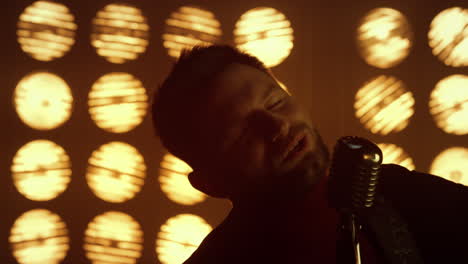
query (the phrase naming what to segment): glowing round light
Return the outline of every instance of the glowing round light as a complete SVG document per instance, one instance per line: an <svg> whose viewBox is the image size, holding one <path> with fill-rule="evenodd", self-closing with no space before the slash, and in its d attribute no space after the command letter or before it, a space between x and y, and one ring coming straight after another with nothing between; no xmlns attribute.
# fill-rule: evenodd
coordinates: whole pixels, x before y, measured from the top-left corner
<svg viewBox="0 0 468 264"><path fill-rule="evenodd" d="M24 123L33 128L39 130L48 130L53 129L61 125L69 119L71 115L73 99L70 88L65 81L56 75L46 72L37 72L25 76L17 85L14 92L14 101L17 114Z"/></svg>
<svg viewBox="0 0 468 264"><path fill-rule="evenodd" d="M211 232L212 228L204 219L198 216L189 214L181 214L167 220L167 221L161 228L156 241L156 252L161 263L166 264L182 263L191 256L191 255L198 247L206 236Z"/></svg>
<svg viewBox="0 0 468 264"><path fill-rule="evenodd" d="M94 83L90 92L88 102L90 115L95 122L97 126L109 132L120 133L127 132L131 130L141 123L146 113L148 97L146 91L141 82L133 76L127 73L111 73L103 76Z"/></svg>
<svg viewBox="0 0 468 264"><path fill-rule="evenodd" d="M273 67L283 62L289 55L293 47L293 30L290 21L286 18L284 14L273 8L267 7L258 7L248 11L241 16L235 26L234 35L234 40L238 49L255 56L260 60L268 67Z"/></svg>
<svg viewBox="0 0 468 264"><path fill-rule="evenodd" d="M415 168L414 163L411 157L400 147L394 144L385 143L381 143L376 145L382 150L383 156L383 161L382 163L386 164L390 163L399 165L405 167L409 170L414 170Z"/></svg>
<svg viewBox="0 0 468 264"><path fill-rule="evenodd" d="M221 25L212 12L198 7L190 6L182 6L176 11L171 13L170 17L166 21L166 27L165 32L162 37L164 47L168 49L168 54L172 57L177 58L179 57L183 49L190 49L196 45L203 45L208 46L219 42L222 35Z"/></svg>
<svg viewBox="0 0 468 264"><path fill-rule="evenodd" d="M432 53L440 59L444 63L449 66L457 67L468 66L468 35L467 31L468 25L468 8L454 7L440 12L432 21L428 35L429 45L432 49Z"/></svg>
<svg viewBox="0 0 468 264"><path fill-rule="evenodd" d="M445 150L440 153L433 161L430 169L430 173L441 177L456 183L459 183L468 186L468 148L460 147L453 147Z"/></svg>
<svg viewBox="0 0 468 264"><path fill-rule="evenodd" d="M414 111L413 107L415 102L412 93L406 89L402 81L398 80L394 77L381 75L368 82L356 93L354 106L355 110L355 115L365 127L375 134L386 135L391 132L398 132L404 129L408 125L410 117L413 115Z"/></svg>
<svg viewBox="0 0 468 264"><path fill-rule="evenodd" d="M106 263L110 264L114 263L118 264L123 263L136 263L141 256L143 248L143 232L138 222L130 216L124 213L114 211L110 211L97 216L89 223L85 233L85 239L84 248L87 257L93 264Z"/></svg>
<svg viewBox="0 0 468 264"><path fill-rule="evenodd" d="M93 31L91 35L91 44L96 48L97 54L103 57L110 62L119 64L124 63L130 60L135 60L141 54L145 52L149 42L149 27L145 18L142 14L141 10L132 6L125 4L109 4L99 11L93 21Z"/></svg>
<svg viewBox="0 0 468 264"><path fill-rule="evenodd" d="M146 167L142 155L132 146L122 142L111 142L101 146L98 150L94 151L89 159L89 163L86 175L87 183L96 196L108 202L112 202L117 203L126 201L133 198L141 189L146 175Z"/></svg>
<svg viewBox="0 0 468 264"><path fill-rule="evenodd" d="M11 170L15 186L20 193L29 199L37 201L47 201L55 198L65 190L70 182L72 173L70 160L63 148L53 142L45 140L35 140L27 144L20 148L13 159Z"/></svg>
<svg viewBox="0 0 468 264"><path fill-rule="evenodd" d="M75 42L74 38L77 27L74 21L74 17L66 6L62 4L50 1L41 1L35 2L26 8L19 18L17 32L18 41L21 46L21 49L35 59L42 61L50 61L64 56L71 48Z"/></svg>
<svg viewBox="0 0 468 264"><path fill-rule="evenodd" d="M160 172L159 181L161 185L161 188L168 198L177 203L185 205L193 205L200 202L204 201L206 199L206 195L192 187L187 177L187 176L192 170L190 166L181 160L174 156L170 154L166 154L163 159L160 165Z"/></svg>
<svg viewBox="0 0 468 264"><path fill-rule="evenodd" d="M36 209L23 213L14 223L10 235L9 240L13 254L18 263L25 264L31 264L44 263L57 264L61 262L65 257L69 248L69 239L66 225L60 217L56 214L44 209Z"/></svg>
<svg viewBox="0 0 468 264"><path fill-rule="evenodd" d="M368 12L360 22L357 31L357 42L360 54L369 65L380 68L390 68L400 63L407 57L410 52L413 40L413 34L409 24L405 16L397 10L389 8L377 8Z"/></svg>
<svg viewBox="0 0 468 264"><path fill-rule="evenodd" d="M447 133L458 135L463 135L468 134L468 75L453 75L439 81L431 94L429 105L430 111L438 127L445 131Z"/></svg>

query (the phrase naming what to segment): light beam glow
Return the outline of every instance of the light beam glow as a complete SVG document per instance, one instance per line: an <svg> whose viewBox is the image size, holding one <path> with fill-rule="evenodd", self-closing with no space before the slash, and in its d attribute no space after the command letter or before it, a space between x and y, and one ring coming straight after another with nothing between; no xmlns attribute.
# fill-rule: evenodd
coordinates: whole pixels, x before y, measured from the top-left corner
<svg viewBox="0 0 468 264"><path fill-rule="evenodd" d="M468 186L468 148L464 147L452 147L445 150L438 154L431 164L430 173L441 177L445 179L450 181Z"/></svg>
<svg viewBox="0 0 468 264"><path fill-rule="evenodd" d="M74 22L74 17L65 5L52 1L39 0L25 8L24 12L20 15L17 27L17 37L22 50L33 58L40 61L50 61L64 56L71 48L75 42L75 33L77 26Z"/></svg>
<svg viewBox="0 0 468 264"><path fill-rule="evenodd" d="M97 14L93 21L93 28L91 36L91 44L96 48L97 54L103 57L108 61L112 63L121 64L131 60L136 60L140 54L144 53L149 43L149 26L145 17L142 13L140 9L127 4L108 4L101 10Z"/></svg>
<svg viewBox="0 0 468 264"><path fill-rule="evenodd" d="M14 92L14 103L16 112L22 121L33 129L42 130L50 130L58 127L67 121L71 117L73 99L70 88L64 80L58 76L54 74L46 72L35 72L24 77L17 85Z"/></svg>
<svg viewBox="0 0 468 264"><path fill-rule="evenodd" d="M206 236L211 232L212 228L204 219L198 216L189 214L181 214L167 220L165 224L161 226L160 231L156 240L156 251L159 261L164 264L173 264L182 263L191 256L191 255L198 247Z"/></svg>
<svg viewBox="0 0 468 264"><path fill-rule="evenodd" d="M293 47L293 29L290 22L284 14L273 8L269 7L258 7L245 12L236 23L234 32L234 40L238 49L255 56L260 60L268 67L273 67L278 65L284 61L290 54Z"/></svg>
<svg viewBox="0 0 468 264"><path fill-rule="evenodd" d="M30 200L39 201L45 201L53 199L62 193L67 187L71 179L72 170L69 158L62 147L48 140L34 140L20 148L13 159L13 163L11 169L14 184L19 192Z"/></svg>
<svg viewBox="0 0 468 264"><path fill-rule="evenodd" d="M413 34L406 18L402 13L397 10L389 8L377 8L369 11L360 22L357 32L357 41L360 54L365 61L370 65L379 68L385 69L395 66L401 62L409 55L413 40Z"/></svg>
<svg viewBox="0 0 468 264"><path fill-rule="evenodd" d="M100 77L93 85L89 94L88 100L89 112L91 117L98 127L109 132L118 133L128 132L140 124L143 120L147 110L148 102L147 104L148 97L146 91L141 82L132 75L127 73L115 72Z"/></svg>
<svg viewBox="0 0 468 264"><path fill-rule="evenodd" d="M438 127L447 133L458 135L464 135L468 134L468 75L462 75L458 74L456 75L452 75L443 79L437 83L435 88L431 93L429 104L430 111Z"/></svg>
<svg viewBox="0 0 468 264"><path fill-rule="evenodd" d="M429 45L432 49L433 55L438 57L442 62L449 66L458 67L468 66L468 8L453 7L442 11L431 22L429 33L428 32Z"/></svg>
<svg viewBox="0 0 468 264"><path fill-rule="evenodd" d="M96 196L108 202L119 203L132 199L142 188L146 175L146 166L144 162L143 156L139 153L137 149L130 145L122 142L111 142L101 146L98 150L94 151L89 159L89 163L86 175L86 179L89 186Z"/></svg>
<svg viewBox="0 0 468 264"><path fill-rule="evenodd" d="M85 232L84 245L84 249L86 253L86 257L94 264L105 264L137 263L137 260L141 257L143 248L143 232L139 223L132 217L124 213L115 211L109 211L95 217L89 224Z"/></svg>
<svg viewBox="0 0 468 264"><path fill-rule="evenodd" d="M402 81L390 76L381 75L367 82L363 87L359 89L355 96L355 115L365 127L375 134L386 135L392 132L398 132L406 128L412 115L414 114L414 99L412 93L408 91Z"/></svg>
<svg viewBox="0 0 468 264"><path fill-rule="evenodd" d="M166 21L166 25L165 32L162 37L164 47L167 49L169 56L178 59L183 49L190 49L196 45L207 46L219 43L221 40L222 32L220 23L212 12L202 8L194 6L182 6L176 11L171 13L170 17Z"/></svg>
<svg viewBox="0 0 468 264"><path fill-rule="evenodd" d="M160 169L159 182L160 182L162 191L166 194L169 199L177 203L185 205L193 205L201 202L206 199L206 195L192 187L189 181L187 176L192 170L188 164L174 156L170 154L166 154L163 158L160 165Z"/></svg>
<svg viewBox="0 0 468 264"><path fill-rule="evenodd" d="M60 263L65 257L70 247L68 233L66 225L58 215L45 209L34 209L24 213L14 222L9 239L13 255L18 262L22 264L36 264L41 263L56 264Z"/></svg>
<svg viewBox="0 0 468 264"><path fill-rule="evenodd" d="M405 167L409 170L414 170L415 168L413 160L404 150L404 149L394 144L388 143L380 143L376 145L382 150L383 157L383 161L382 163L386 164L390 163L399 165Z"/></svg>

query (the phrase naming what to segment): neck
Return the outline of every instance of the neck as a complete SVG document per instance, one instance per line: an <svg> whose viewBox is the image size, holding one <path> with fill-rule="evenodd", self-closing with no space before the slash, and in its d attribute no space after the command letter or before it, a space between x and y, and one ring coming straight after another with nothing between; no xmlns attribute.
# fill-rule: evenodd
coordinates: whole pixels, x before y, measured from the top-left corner
<svg viewBox="0 0 468 264"><path fill-rule="evenodd" d="M242 211L250 211L256 214L262 214L295 211L305 206L309 208L311 207L319 209L320 208L327 208L326 193L327 181L326 177L322 177L318 182L310 186L304 185L300 187L302 189L296 189L292 191L287 188L265 188L265 190L253 190L241 193L232 197L233 207L235 210Z"/></svg>

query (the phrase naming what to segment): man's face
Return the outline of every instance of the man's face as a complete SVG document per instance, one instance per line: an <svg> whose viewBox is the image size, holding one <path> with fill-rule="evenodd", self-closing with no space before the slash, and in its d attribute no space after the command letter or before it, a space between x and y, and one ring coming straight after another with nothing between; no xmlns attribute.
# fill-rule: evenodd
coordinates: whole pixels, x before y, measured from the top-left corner
<svg viewBox="0 0 468 264"><path fill-rule="evenodd" d="M214 159L211 164L207 159L204 165L218 168L214 177L220 177L230 188L239 193L257 191L295 191L312 186L323 174L326 169L328 158L328 151L307 115L290 95L282 89L271 76L253 67L241 64L232 64L213 81L213 89L203 107L204 118L201 125L205 128L206 145L218 159Z"/></svg>

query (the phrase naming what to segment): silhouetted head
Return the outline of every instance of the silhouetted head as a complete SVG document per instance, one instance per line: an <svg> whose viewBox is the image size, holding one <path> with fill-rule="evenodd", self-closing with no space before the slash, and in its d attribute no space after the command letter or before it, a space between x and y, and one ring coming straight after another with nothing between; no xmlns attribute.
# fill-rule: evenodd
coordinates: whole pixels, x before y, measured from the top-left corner
<svg viewBox="0 0 468 264"><path fill-rule="evenodd" d="M280 192L290 194L301 192L314 185L325 173L328 163L328 151L307 114L289 93L282 89L272 74L257 58L243 53L229 46L212 46L208 47L198 47L183 53L164 82L156 93L153 105L153 118L155 129L163 144L170 152L188 163L194 170L188 177L194 187L212 196L230 198L234 200L247 196L262 195L276 195Z"/></svg>

